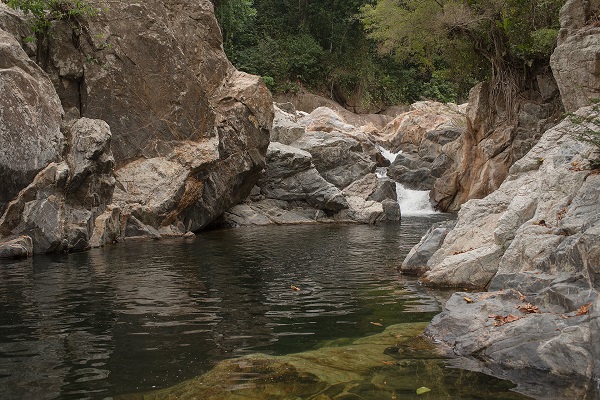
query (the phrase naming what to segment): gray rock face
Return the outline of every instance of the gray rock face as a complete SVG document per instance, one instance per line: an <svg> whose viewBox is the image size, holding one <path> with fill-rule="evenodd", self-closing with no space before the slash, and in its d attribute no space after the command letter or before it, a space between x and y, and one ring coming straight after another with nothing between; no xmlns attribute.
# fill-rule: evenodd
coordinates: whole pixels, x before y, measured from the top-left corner
<svg viewBox="0 0 600 400"><path fill-rule="evenodd" d="M586 238L586 232L598 217L600 206L592 199L597 199L598 176L573 167L572 163L583 166L594 150L590 145L576 140L575 132L586 128L567 119L555 128L547 131L535 147L523 158L514 164L507 179L497 191L481 200L472 200L465 204L459 213L456 227L448 234L442 246L428 262L429 272L422 278L431 284L483 287L498 273L508 272L513 273L521 269L554 270L559 267L557 250L581 235ZM581 115L595 115L596 111L590 108L580 110Z"/></svg>
<svg viewBox="0 0 600 400"><path fill-rule="evenodd" d="M361 144L356 140L341 133L333 132L312 131L307 133L290 145L309 152L313 157L313 162L316 168L319 172L327 181L332 183L338 188L343 189L351 183L364 176L375 171L376 165L362 150Z"/></svg>
<svg viewBox="0 0 600 400"><path fill-rule="evenodd" d="M551 66L560 90L562 101L566 110L572 112L581 107L591 104L590 100L600 96L600 78L598 74L597 60L600 55L600 29L590 22L591 17L597 12L598 4L584 0L568 0L560 12L561 29L557 46L551 58Z"/></svg>
<svg viewBox="0 0 600 400"><path fill-rule="evenodd" d="M403 262L401 268L401 272L409 274L422 275L427 269L427 263L433 255L441 246L446 236L454 227L456 223L455 221L445 221L443 222L435 223L426 233L417 245L413 247Z"/></svg>
<svg viewBox="0 0 600 400"><path fill-rule="evenodd" d="M380 133L376 133L381 143L395 152L402 151L391 164L388 171L388 176L410 189L417 190L431 190L438 178L452 166L458 149L455 143L465 133L467 124L463 106L426 101L413 104L410 110L399 115L383 129Z"/></svg>
<svg viewBox="0 0 600 400"><path fill-rule="evenodd" d="M390 185L389 180L381 180L374 174L370 174L350 185L343 191L348 200L349 208L346 212L348 217L352 220L364 223L374 224L378 222L396 222L401 220L401 211L396 199L395 184L393 192L388 193L391 198L385 198L380 202L372 200L382 194L375 194L381 191L382 185Z"/></svg>
<svg viewBox="0 0 600 400"><path fill-rule="evenodd" d="M474 294L470 293L455 293L447 303L443 312L434 318L426 330L426 335L440 340L460 355L478 355L472 368L482 370L506 377L523 386L535 382L538 388L547 384L549 391L546 395L538 394L537 398L586 398L587 386L586 378L598 379L597 372L593 372L597 361L596 319L600 302L596 292L590 292L581 282L557 279L547 282L547 287L540 293L522 288ZM577 304L567 306L555 300L569 292L578 293ZM577 384L556 384L568 376ZM534 375L543 379L528 383L528 377ZM529 282L538 280L536 276L530 276ZM582 306L589 310L582 314ZM553 297L555 301L548 302Z"/></svg>
<svg viewBox="0 0 600 400"><path fill-rule="evenodd" d="M273 124L270 135L270 142L278 142L289 145L290 144L302 136L305 132L305 127L298 122L298 117L296 111L293 107L287 107L285 110L274 104L274 117ZM285 107L283 104L281 107Z"/></svg>
<svg viewBox="0 0 600 400"><path fill-rule="evenodd" d="M600 129L592 124L577 124L567 118L557 126L547 131L528 154L513 165L507 178L497 191L480 200L469 200L459 213L455 228L446 234L444 241L424 265L418 256L421 249L434 235L424 238L405 261L406 266L424 267L426 271L421 279L426 284L442 286L488 288L489 293L457 293L448 302L443 313L435 318L427 330L428 335L450 347L456 354L474 357L481 370L489 369L525 385L524 378L534 373L567 376L577 375L600 382L598 371L598 346L594 336L597 332L598 292L600 280L600 175L587 169L587 161L595 150L592 146L576 139L576 133L585 129ZM586 107L576 112L584 119L596 120L598 113L596 107ZM566 396L582 397L584 388L570 388L580 394Z"/></svg>
<svg viewBox="0 0 600 400"><path fill-rule="evenodd" d="M497 189L507 177L511 165L529 151L539 139L544 131L555 124L554 116L559 108L558 102L553 99L539 105L542 95L536 92L533 100L521 100L510 110L504 109L490 98L491 89L488 82L484 82L471 89L466 115L468 126L467 133L459 137L456 141L444 145L446 155L453 161L441 160L447 167L435 182L430 196L436 207L443 211L458 211L462 205L470 199L482 198ZM516 114L516 118L510 117L511 113Z"/></svg>
<svg viewBox="0 0 600 400"><path fill-rule="evenodd" d="M222 83L234 70L221 49L221 36L210 1L150 1L132 4L120 2L104 7L101 2L95 2L102 11L96 16L85 20L86 29L75 39L68 24L58 23L52 25L48 71L59 90L59 94L69 115L75 117L82 116L105 120L110 126L113 133L114 152L118 167L141 157L148 158L166 156L177 148L181 141L198 141L213 136L216 116L210 100Z"/></svg>
<svg viewBox="0 0 600 400"><path fill-rule="evenodd" d="M275 142L270 144L267 154L267 167L257 184L264 196L271 199L290 201L304 201L311 206L321 210L338 211L348 207L348 203L339 189L324 179L312 165L312 157L310 153Z"/></svg>
<svg viewBox="0 0 600 400"><path fill-rule="evenodd" d="M33 241L33 253L59 251L83 250L89 247L95 218L102 213L111 201L115 182L113 175L114 159L110 151L110 130L104 121L83 118L67 127L67 134L72 144L66 160L59 163L51 163L38 173L31 184L21 191L14 200L9 203L4 214L0 219L0 232L1 236L28 235Z"/></svg>
<svg viewBox="0 0 600 400"><path fill-rule="evenodd" d="M363 129L349 124L335 112L322 106L309 114L296 112L291 104L275 106L275 118L271 138L278 138L291 144L272 142L267 153L267 167L246 202L231 209L223 216L221 223L230 226L327 222L352 222L371 223L400 220L400 212L394 183L389 178L378 178L373 173L376 156L380 154Z"/></svg>
<svg viewBox="0 0 600 400"><path fill-rule="evenodd" d="M16 39L5 31L0 30L0 100L0 180L2 188L0 192L0 215L4 212L7 203L32 181L36 174L50 163L60 159L64 143L63 135L60 130L63 111L55 90L47 76L35 63L31 61Z"/></svg>

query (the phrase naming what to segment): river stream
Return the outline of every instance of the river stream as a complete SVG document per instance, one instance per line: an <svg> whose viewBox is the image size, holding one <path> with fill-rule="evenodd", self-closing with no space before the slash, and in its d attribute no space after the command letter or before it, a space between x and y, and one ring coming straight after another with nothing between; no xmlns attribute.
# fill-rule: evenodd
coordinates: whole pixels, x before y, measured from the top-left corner
<svg viewBox="0 0 600 400"><path fill-rule="evenodd" d="M204 232L191 239L172 239L150 242L126 242L78 254L38 256L27 260L3 263L0 267L0 399L103 399L167 388L208 372L222 361L258 353L276 356L308 351L375 335L395 324L427 323L440 310L447 293L423 288L412 278L403 276L396 270L406 254L433 222L446 219L445 214L405 217L402 224L364 225L323 225L256 227ZM475 373L467 398L489 398L490 384L498 398L522 398L508 390L514 385ZM446 367L450 381L457 371ZM472 393L489 393L478 397Z"/></svg>

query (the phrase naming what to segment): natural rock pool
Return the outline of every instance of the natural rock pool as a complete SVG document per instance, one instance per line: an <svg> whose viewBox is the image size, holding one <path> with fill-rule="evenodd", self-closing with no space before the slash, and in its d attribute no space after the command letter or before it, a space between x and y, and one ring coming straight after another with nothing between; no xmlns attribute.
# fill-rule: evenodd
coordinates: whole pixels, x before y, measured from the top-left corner
<svg viewBox="0 0 600 400"><path fill-rule="evenodd" d="M509 390L515 385L485 375L451 368L452 361L440 358L418 335L440 308L448 294L423 288L412 278L402 276L396 270L407 253L433 222L448 218L444 214L404 218L401 225L322 225L258 227L204 232L189 240L177 239L152 242L129 242L77 254L45 256L14 262L3 261L0 270L0 399L161 398L381 399L406 398L516 399L525 398ZM430 387L431 391L417 396L416 392L420 386Z"/></svg>

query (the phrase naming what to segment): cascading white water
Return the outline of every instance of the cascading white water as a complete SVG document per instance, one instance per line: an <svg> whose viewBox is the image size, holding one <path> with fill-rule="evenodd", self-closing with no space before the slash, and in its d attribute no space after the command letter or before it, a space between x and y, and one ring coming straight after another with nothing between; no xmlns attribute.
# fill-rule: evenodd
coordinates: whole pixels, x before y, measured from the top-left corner
<svg viewBox="0 0 600 400"><path fill-rule="evenodd" d="M413 190L406 188L401 184L396 182L397 201L399 203L402 215L406 216L415 215L425 215L439 213L432 208L429 199L429 192L425 191ZM396 156L402 152L393 153L379 146L378 149L385 158L392 162L395 160ZM387 176L387 168L377 168L377 174L379 177L383 177Z"/></svg>

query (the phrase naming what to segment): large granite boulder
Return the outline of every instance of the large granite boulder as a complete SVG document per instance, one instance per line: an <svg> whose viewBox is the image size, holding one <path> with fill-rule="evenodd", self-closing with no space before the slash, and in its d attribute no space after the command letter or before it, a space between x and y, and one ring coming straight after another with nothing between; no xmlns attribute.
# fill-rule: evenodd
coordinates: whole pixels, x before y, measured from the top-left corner
<svg viewBox="0 0 600 400"><path fill-rule="evenodd" d="M345 217L358 222L372 224L379 222L397 222L401 220L401 212L400 207L397 201L397 196L394 184L388 178L379 178L374 174L369 174L361 179L354 182L342 191L348 200L349 208L341 213Z"/></svg>
<svg viewBox="0 0 600 400"><path fill-rule="evenodd" d="M98 16L89 20L89 29L96 34L80 43L82 57L96 61L83 63L81 103L78 107L82 115L105 119L111 125L117 166L117 188L115 202L125 218L134 217L132 224L144 224L142 231L176 234L202 229L226 210L244 199L250 192L264 166L273 112L271 96L260 78L237 71L230 64L222 50L220 33L210 0L200 1L154 1L137 4L116 4ZM78 73L62 73L67 69L53 63L50 69L61 80L77 79ZM76 96L65 94L62 98L65 103Z"/></svg>
<svg viewBox="0 0 600 400"><path fill-rule="evenodd" d="M433 224L431 228L427 231L418 244L413 247L407 255L400 268L403 273L413 275L421 275L427 271L427 264L429 260L433 255L441 246L448 233L453 229L456 223L455 221L445 221Z"/></svg>
<svg viewBox="0 0 600 400"><path fill-rule="evenodd" d="M386 221L400 221L400 212L394 182L387 178L379 178L373 173L382 155L370 136L370 127L351 125L339 112L327 107L319 107L310 113L298 112L291 103L280 103L273 106L276 111L270 138L280 140L285 143L274 142L270 144L267 156L267 167L247 200L229 210L219 222L228 226L311 223L318 222L345 222L374 223Z"/></svg>
<svg viewBox="0 0 600 400"><path fill-rule="evenodd" d="M423 101L412 104L409 111L400 114L392 121L377 135L381 141L387 144L392 152L397 152L401 150L406 153L418 154L421 159L431 162L441 153L442 146L455 140L465 132L467 127L464 110L464 106L460 106L429 101Z"/></svg>
<svg viewBox="0 0 600 400"><path fill-rule="evenodd" d="M551 58L551 66L559 88L563 105L567 111L572 112L579 108L590 104L590 100L600 97L600 77L598 69L598 60L600 56L600 28L592 21L592 17L596 16L600 5L597 1L579 0L570 0L562 7L560 15L561 27L557 46Z"/></svg>
<svg viewBox="0 0 600 400"><path fill-rule="evenodd" d="M264 166L273 112L271 96L261 79L235 70L223 53L221 36L211 1L173 1L135 3L115 3L103 8L102 2L92 2L102 10L93 17L79 17L76 22L82 29L73 29L68 21L55 21L51 24L47 48L38 48L38 59L50 78L21 51L18 41L1 35L2 52L0 71L7 71L0 79L6 85L0 102L6 102L0 123L3 147L11 150L0 157L0 177L8 189L0 195L0 212L11 199L10 213L3 215L2 235L30 232L33 236L34 252L78 250L91 244L100 245L130 236L180 235L188 231L202 229L226 210L247 197ZM0 23L9 27L14 35L24 36L27 22L1 5ZM90 135L103 121L110 141ZM28 80L31 93L18 91ZM65 139L60 131L64 108ZM15 114L10 102L17 102L21 108Z"/></svg>
<svg viewBox="0 0 600 400"><path fill-rule="evenodd" d="M565 246L583 239L600 214L600 206L597 202L599 176L584 168L588 158L594 157L594 147L577 139L577 132L590 128L567 119L559 125L547 131L535 147L523 158L514 164L507 179L498 190L484 198L467 202L459 212L456 226L446 237L442 246L428 261L429 270L422 279L430 284L463 287L486 287L496 274L504 271L513 273L521 269L556 269L560 263L566 263L557 251ZM597 115L597 111L590 107L577 112L585 118ZM579 254L580 260L586 260L590 255Z"/></svg>
<svg viewBox="0 0 600 400"><path fill-rule="evenodd" d="M400 114L382 130L374 134L378 142L395 153L401 152L391 164L388 171L388 176L408 188L415 190L431 190L435 182L453 163L458 147L453 145L465 132L467 127L464 106L427 101L423 101L412 104L409 110Z"/></svg>
<svg viewBox="0 0 600 400"><path fill-rule="evenodd" d="M32 181L36 174L52 162L59 161L63 152L64 138L60 129L62 120L63 110L54 88L44 71L29 58L16 39L10 34L0 28L0 102L0 173L1 188L0 193L0 216L4 211L7 204L11 200Z"/></svg>
<svg viewBox="0 0 600 400"><path fill-rule="evenodd" d="M334 131L329 132L319 131L308 131L301 137L290 145L306 151L312 155L315 167L326 180L341 189L370 173L375 172L376 164L363 150L361 142L351 137L346 134Z"/></svg>
<svg viewBox="0 0 600 400"><path fill-rule="evenodd" d="M267 156L267 167L257 183L263 195L267 198L288 201L304 201L314 208L334 212L349 207L340 190L323 178L312 164L312 157L310 153L280 143L274 142L269 145Z"/></svg>

